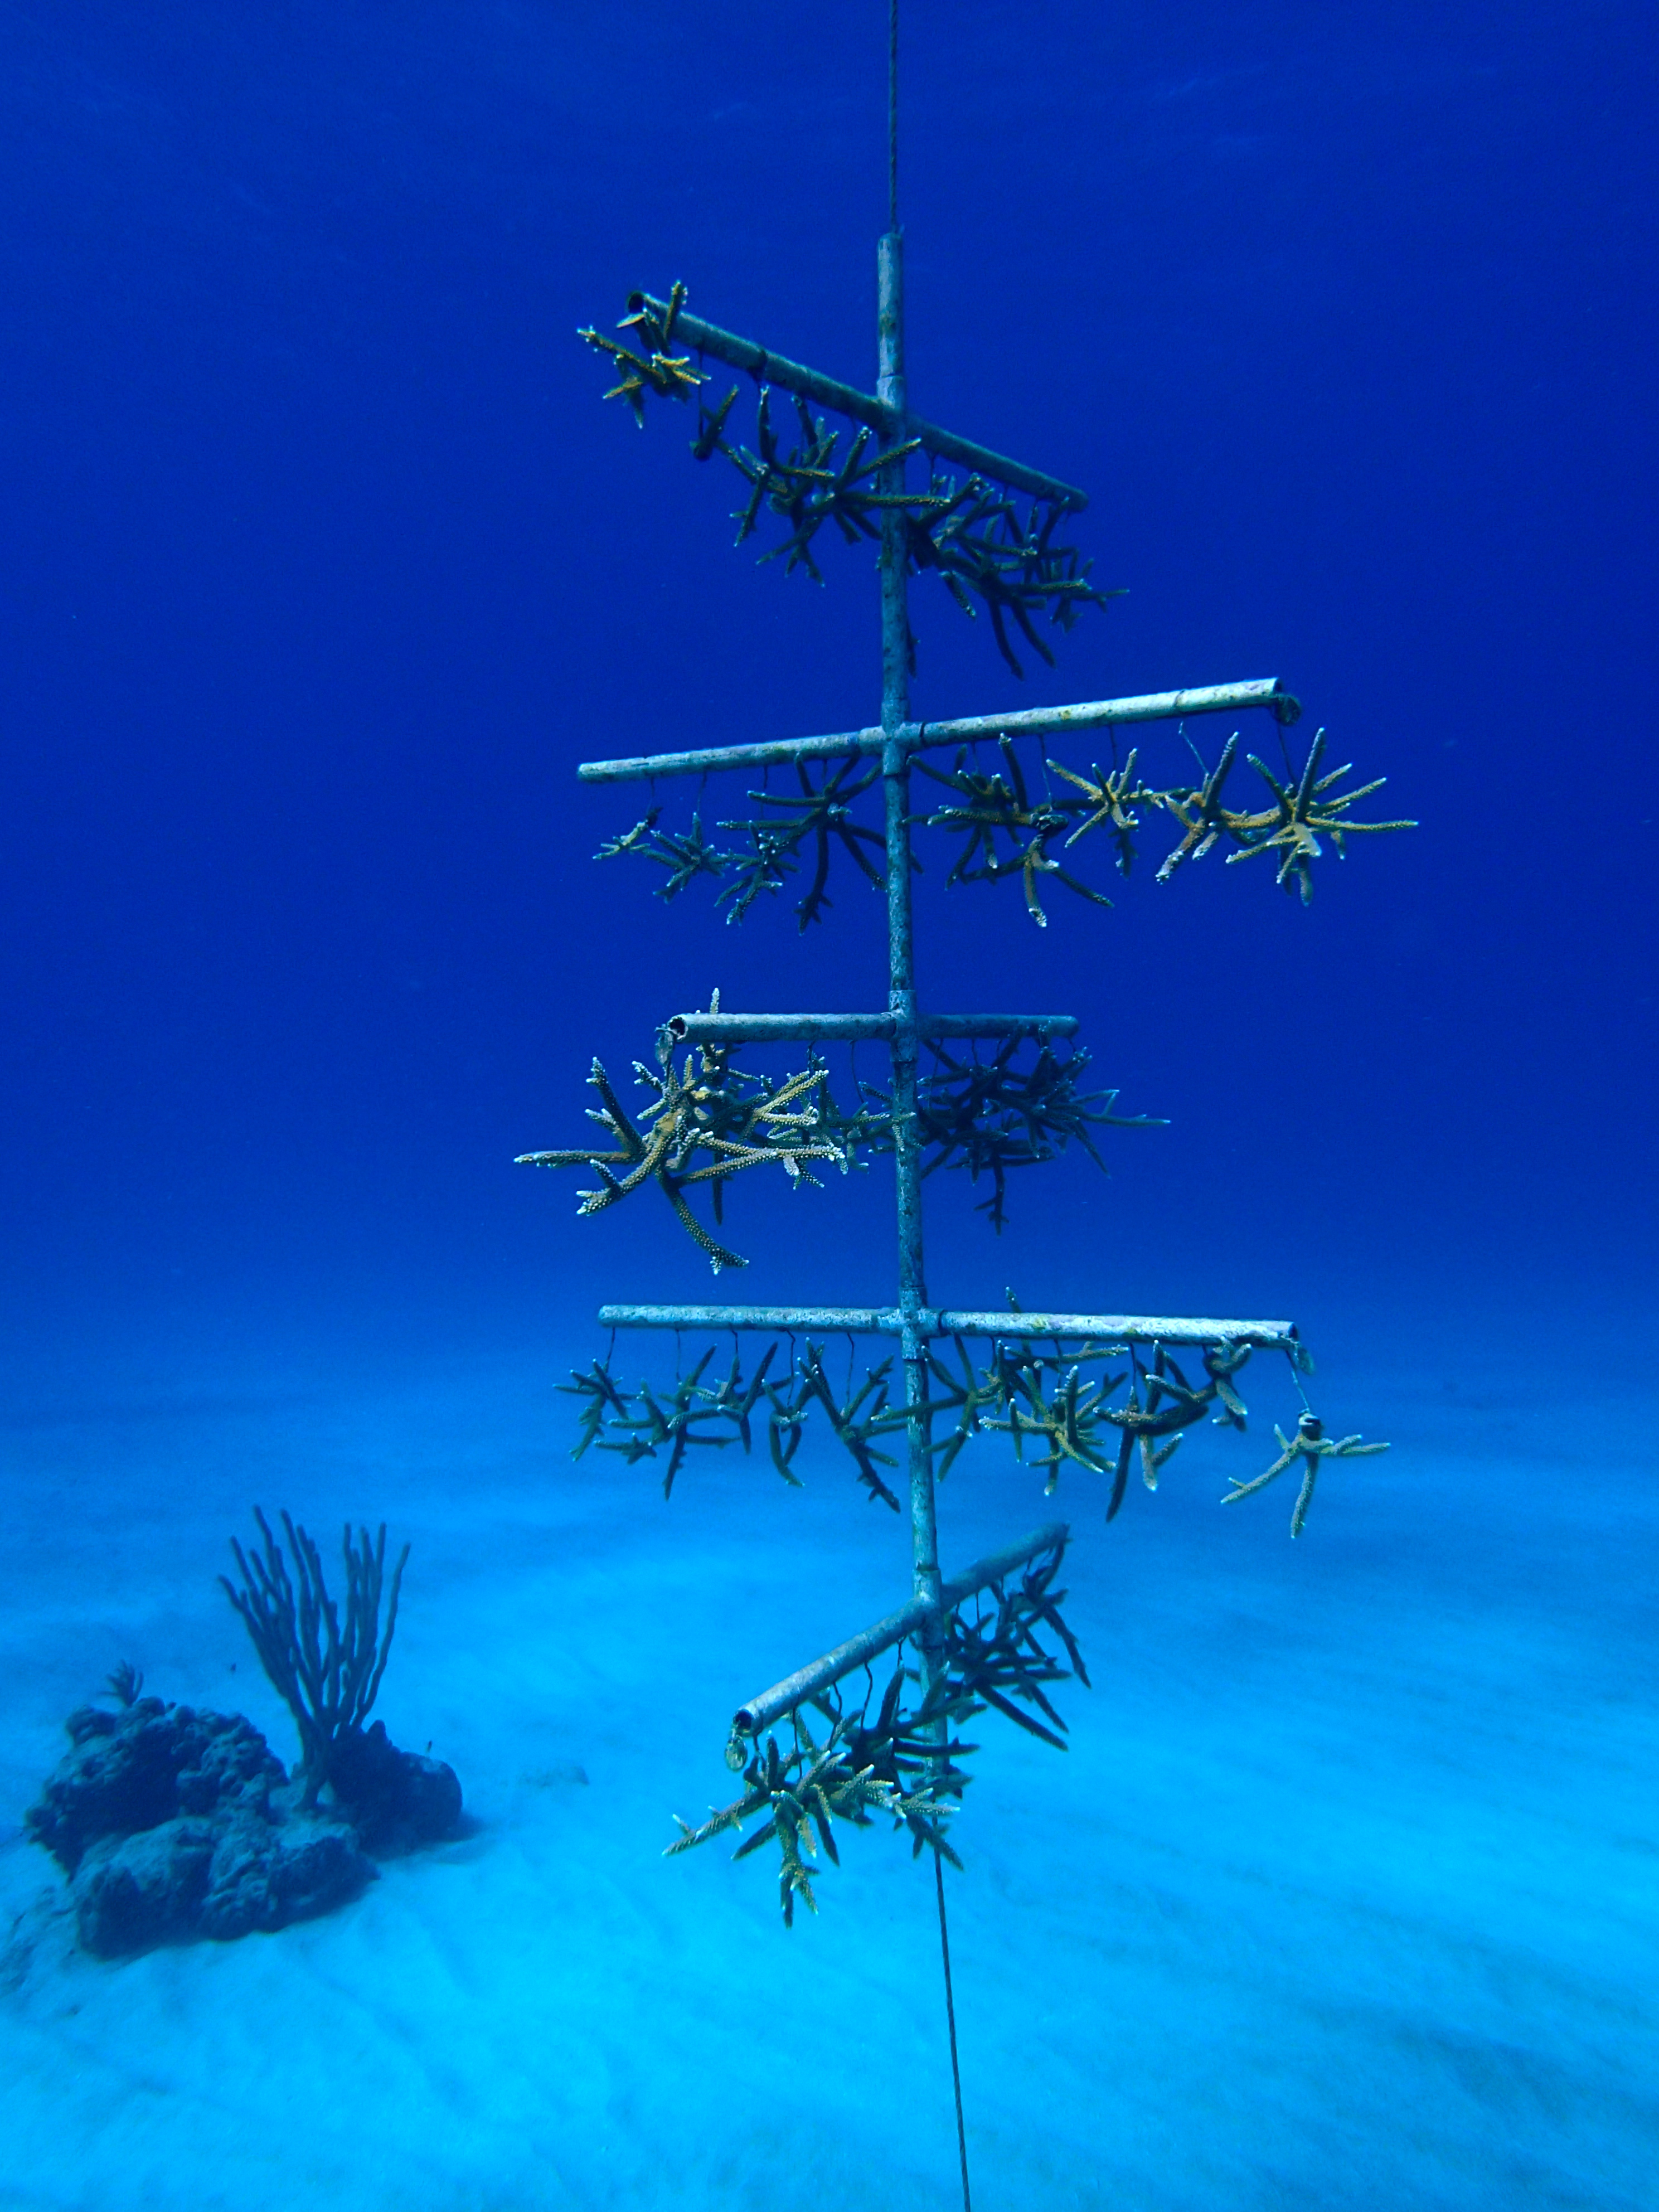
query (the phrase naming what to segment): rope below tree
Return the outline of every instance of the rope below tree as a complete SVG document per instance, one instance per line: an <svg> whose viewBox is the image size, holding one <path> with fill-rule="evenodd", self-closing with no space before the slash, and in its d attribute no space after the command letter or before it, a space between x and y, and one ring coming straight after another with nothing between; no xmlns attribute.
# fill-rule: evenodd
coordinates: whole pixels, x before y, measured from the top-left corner
<svg viewBox="0 0 1659 2212"><path fill-rule="evenodd" d="M942 1855L936 1850L933 1854L942 1958L964 2212L972 2212L950 1959L944 1886Z"/></svg>

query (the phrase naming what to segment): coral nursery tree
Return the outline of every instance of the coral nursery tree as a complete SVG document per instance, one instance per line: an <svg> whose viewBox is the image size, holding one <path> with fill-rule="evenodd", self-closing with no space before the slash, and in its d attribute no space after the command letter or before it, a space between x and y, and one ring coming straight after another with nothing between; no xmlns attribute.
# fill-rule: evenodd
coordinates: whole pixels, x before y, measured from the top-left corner
<svg viewBox="0 0 1659 2212"><path fill-rule="evenodd" d="M831 1431L871 1495L909 1519L913 1584L908 1603L738 1710L726 1753L742 1791L672 1850L750 1826L737 1854L776 1844L784 1916L812 1899L813 1857L836 1857L836 1825L885 1814L933 1856L943 1936L946 1817L962 1795L960 1723L989 1707L1056 1744L1065 1731L1048 1691L1084 1665L1054 1583L1069 1531L1054 1522L949 1578L938 1557L934 1486L971 1439L999 1432L1054 1486L1063 1468L1100 1480L1110 1520L1137 1471L1148 1486L1194 1423L1245 1428L1240 1372L1258 1351L1284 1355L1302 1408L1269 1467L1232 1480L1230 1503L1296 1469L1291 1534L1300 1533L1323 1463L1385 1447L1327 1434L1302 1385L1311 1367L1292 1322L1271 1319L956 1309L931 1301L924 1273L921 1181L943 1164L988 1181L988 1210L1000 1224L1006 1176L1117 1121L1114 1093L1089 1091L1070 1014L935 1012L918 1006L912 951L912 832L925 827L957 841L949 882L1009 884L1030 927L1057 891L1107 902L1083 873L1092 848L1127 875L1144 824L1165 833L1159 883L1216 848L1306 903L1324 842L1411 824L1354 820L1351 809L1376 788L1326 765L1323 732L1278 772L1231 735L1201 754L1185 726L1251 714L1279 733L1298 720L1299 702L1273 678L930 723L911 719L910 580L932 575L969 615L981 610L1012 668L1106 600L1070 538L1082 492L916 416L906 389L894 108L896 36L890 51L889 228L878 243L878 379L872 394L817 372L694 315L684 288L631 296L617 336L580 334L614 367L611 392L636 419L686 410L696 459L727 463L743 482L737 542L770 532L766 558L816 577L826 546L874 547L881 588L880 720L846 732L584 763L586 782L636 782L785 770L784 789L754 788L710 837L698 812L666 825L657 805L599 853L662 866L665 897L705 884L732 920L789 887L800 929L822 917L831 868L850 868L885 891L889 973L885 1003L865 1012L678 1012L661 1028L636 1115L595 1061L601 1143L524 1155L526 1164L592 1171L578 1211L598 1214L653 1183L719 1274L746 1264L726 1240L726 1186L763 1167L795 1180L877 1153L893 1160L897 1262L889 1293L865 1308L606 1305L601 1327L733 1335L731 1364L714 1343L671 1384L624 1387L608 1356L574 1379L588 1445L655 1462L670 1492L690 1452L712 1442L763 1446L786 1480L809 1421ZM843 1393L825 1370L823 1340L846 1332L891 1347ZM828 1049L863 1042L885 1048L888 1079L834 1091ZM1174 775L1156 781L1119 732L1163 725ZM739 1065L744 1046L800 1046L803 1064L781 1079ZM1089 739L1068 765L1054 746Z"/></svg>

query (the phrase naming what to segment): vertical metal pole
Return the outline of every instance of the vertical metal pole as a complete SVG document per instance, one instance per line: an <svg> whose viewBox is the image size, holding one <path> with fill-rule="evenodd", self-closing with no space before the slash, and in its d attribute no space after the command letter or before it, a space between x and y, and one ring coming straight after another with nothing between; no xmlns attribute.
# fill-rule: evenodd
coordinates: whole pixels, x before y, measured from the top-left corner
<svg viewBox="0 0 1659 2212"><path fill-rule="evenodd" d="M912 923L908 759L896 734L908 720L910 639L907 605L908 558L902 510L884 509L880 563L883 666L882 713L890 1008L897 1018L891 1049L902 1348L905 1380L914 1593L930 1610L917 1635L924 1695L945 1670L945 1634L927 1405L927 1340L915 1317L926 1304L917 1103L919 1047ZM896 165L897 0L890 9L889 161L890 226L878 247L878 397L889 412L887 436L896 442L904 435L907 404L903 362L902 240L897 217ZM935 1852L935 1875L964 2212L971 2207L941 1859ZM900 460L880 471L883 490L902 491L905 465ZM947 1727L937 1723L935 1773L944 1767Z"/></svg>
<svg viewBox="0 0 1659 2212"><path fill-rule="evenodd" d="M907 608L907 555L902 510L884 510L880 562L883 668L882 726L890 737L883 750L890 973L890 1007L897 1018L892 1057L900 1312L907 1320L926 1304L917 1113L918 1045L912 925L908 760L893 734L908 720L909 633ZM937 1607L941 1594L927 1404L926 1340L918 1328L906 1325L900 1334L909 1419L907 1430L915 1595ZM906 404L903 366L902 234L895 228L881 238L878 251L878 397L891 413L888 435L902 438ZM902 489L903 462L882 471L884 489Z"/></svg>
<svg viewBox="0 0 1659 2212"><path fill-rule="evenodd" d="M891 1052L902 1351L905 1376L914 1595L930 1608L918 1636L924 1692L930 1692L945 1668L945 1633L927 1404L927 1343L918 1317L926 1303L918 1116L918 1035L912 920L908 760L896 734L908 718L910 637L907 605L908 551L902 509L884 508L880 559L883 667L882 717L890 1008L896 1018ZM887 412L886 434L890 443L903 440L907 416L903 352L902 247L897 186L898 0L889 0L889 225L878 247L878 398ZM972 2212L941 1857L935 1850L935 1881L964 2212ZM884 491L902 491L905 465L901 459L880 471ZM946 1724L936 1724L937 1757L931 1762L936 1778L945 1765Z"/></svg>

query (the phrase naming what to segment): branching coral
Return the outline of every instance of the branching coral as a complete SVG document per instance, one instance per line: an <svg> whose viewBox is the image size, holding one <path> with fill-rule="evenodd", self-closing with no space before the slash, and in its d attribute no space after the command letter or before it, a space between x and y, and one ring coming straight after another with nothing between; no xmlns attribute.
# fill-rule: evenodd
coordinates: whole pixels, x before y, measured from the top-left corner
<svg viewBox="0 0 1659 2212"><path fill-rule="evenodd" d="M580 1193L579 1214L598 1213L654 1179L688 1232L715 1268L745 1267L746 1260L720 1243L693 1213L685 1194L690 1187L709 1184L714 1224L723 1220L725 1185L731 1177L760 1165L780 1164L793 1184L814 1182L814 1165L849 1165L846 1145L823 1133L816 1100L827 1073L817 1063L780 1083L732 1066L730 1053L708 1046L690 1048L677 1066L671 1046L665 1041L655 1072L636 1060L636 1077L653 1095L635 1127L597 1059L588 1079L599 1092L602 1109L588 1112L612 1139L611 1146L570 1148L521 1154L515 1164L550 1167L592 1166L599 1178L599 1189Z"/></svg>
<svg viewBox="0 0 1659 2212"><path fill-rule="evenodd" d="M623 400L642 428L647 397L697 404L697 423L690 450L701 463L720 455L746 484L735 543L743 545L768 516L781 526L781 536L760 557L823 581L814 549L826 523L849 545L877 542L885 512L902 515L905 563L913 573L936 572L957 605L971 616L984 605L1000 653L1017 678L1024 675L1007 630L1011 618L1028 646L1051 666L1055 658L1033 619L1045 614L1050 626L1069 631L1085 605L1104 605L1118 593L1097 588L1079 548L1055 541L1073 501L1061 495L1035 499L1022 511L1011 488L981 469L958 479L933 465L927 490L909 491L901 483L903 464L923 449L921 437L879 437L868 422L833 428L798 390L793 393L795 442L787 446L773 417L773 388L759 374L752 447L727 434L742 387L734 385L714 407L702 398L708 378L678 347L677 327L688 295L679 282L660 306L637 294L620 326L632 343L585 327L577 334L619 372L605 398Z"/></svg>
<svg viewBox="0 0 1659 2212"><path fill-rule="evenodd" d="M1045 1494L1053 1494L1066 1468L1103 1480L1107 1521L1121 1510L1132 1468L1152 1490L1187 1431L1207 1417L1216 1428L1245 1431L1249 1413L1236 1383L1252 1349L1224 1340L1196 1346L1204 1379L1191 1381L1169 1347L1101 1343L996 1336L977 1364L961 1335L931 1345L926 1356L930 1387L924 1413L933 1471L942 1480L969 1443L986 1433L1006 1436L1019 1462L1043 1473ZM596 1362L562 1387L583 1404L575 1458L592 1447L663 1466L665 1494L670 1493L692 1446L754 1448L756 1419L765 1411L769 1457L785 1481L799 1484L795 1462L806 1429L816 1416L848 1454L867 1494L897 1511L901 1503L882 1470L895 1468L906 1425L906 1407L891 1398L892 1360L880 1360L839 1392L829 1376L825 1345L808 1338L799 1350L770 1341L747 1377L738 1350L719 1383L704 1382L714 1354L710 1347L671 1389L643 1382L631 1389L617 1380L609 1360ZM1316 1415L1304 1412L1293 1439L1279 1435L1282 1455L1263 1475L1231 1484L1226 1502L1255 1493L1302 1455L1305 1480L1292 1516L1292 1535L1302 1532L1322 1460L1370 1455L1387 1446L1325 1438Z"/></svg>
<svg viewBox="0 0 1659 2212"><path fill-rule="evenodd" d="M654 1095L635 1127L597 1060L589 1079L600 1092L602 1109L589 1112L612 1139L611 1146L551 1150L520 1155L516 1164L550 1167L592 1166L601 1187L580 1194L579 1214L597 1214L653 1180L664 1190L681 1222L718 1271L748 1262L718 1241L692 1212L685 1194L701 1182L710 1185L714 1223L723 1223L725 1182L754 1166L781 1164L793 1186L814 1182L813 1167L833 1164L846 1172L866 1154L889 1153L894 1149L890 1097L876 1085L861 1085L855 1109L843 1111L830 1091L828 1069L815 1056L805 1069L778 1082L735 1066L732 1048L695 1045L678 1066L665 1042L655 1073L636 1060L636 1076ZM1079 1049L1060 1056L1042 1041L1029 1065L1018 1064L1028 1040L1010 1036L987 1059L931 1044L933 1064L918 1085L918 1116L927 1176L940 1167L964 1167L973 1182L988 1176L994 1188L981 1206L999 1232L1006 1224L1006 1176L1012 1170L1052 1160L1074 1139L1104 1172L1091 1129L1160 1126L1154 1118L1115 1114L1116 1090L1085 1091L1079 1081L1090 1056Z"/></svg>
<svg viewBox="0 0 1659 2212"><path fill-rule="evenodd" d="M1387 781L1379 777L1345 794L1334 790L1350 768L1320 773L1328 740L1320 730L1299 773L1287 767L1284 782L1254 754L1247 758L1268 787L1273 804L1255 810L1227 805L1226 785L1238 758L1239 738L1230 737L1212 770L1193 749L1200 777L1157 786L1140 775L1139 748L1119 767L1074 770L1043 750L1029 764L1006 734L998 740L997 766L986 767L964 746L945 769L917 752L911 765L948 794L942 803L909 817L911 823L954 835L962 841L945 881L951 885L1018 880L1033 922L1048 927L1041 890L1049 879L1095 904L1109 908L1113 901L1063 865L1058 856L1101 829L1109 836L1117 873L1129 875L1145 817L1166 814L1181 832L1155 876L1166 884L1185 862L1203 858L1218 842L1231 846L1231 861L1265 853L1277 855L1276 884L1309 903L1322 836L1346 858L1345 837L1414 828L1413 821L1357 822L1347 811ZM838 849L850 855L866 880L880 886L885 878L865 848L879 852L883 841L877 825L854 818L853 805L878 782L879 769L855 755L827 763L815 785L804 762L797 764L801 796L751 790L749 799L772 813L721 820L720 829L742 841L731 848L710 844L696 814L685 833L662 830L659 808L599 849L599 859L635 854L663 866L669 875L659 895L670 899L701 876L730 879L717 893L730 921L742 919L761 893L779 891L799 868L809 838L815 862L810 886L798 908L801 928L823 917L832 860Z"/></svg>
<svg viewBox="0 0 1659 2212"><path fill-rule="evenodd" d="M1245 1482L1229 1478L1232 1486L1222 1503L1231 1504L1258 1492L1300 1458L1303 1468L1301 1485L1292 1513L1291 1535L1302 1534L1321 1468L1326 1459L1371 1455L1390 1449L1386 1442L1365 1443L1358 1433L1337 1439L1326 1437L1321 1419L1310 1410L1303 1411L1295 1435L1288 1439L1276 1425L1274 1433L1281 1448L1279 1455L1264 1473Z"/></svg>
<svg viewBox="0 0 1659 2212"><path fill-rule="evenodd" d="M945 1820L965 1784L960 1726L989 1709L1063 1748L1064 1726L1048 1686L1085 1668L1051 1587L1066 1535L1057 1523L941 1583L933 1485L980 1437L1000 1434L1052 1492L1063 1477L1099 1485L1108 1522L1121 1510L1133 1468L1152 1489L1192 1428L1248 1429L1238 1380L1254 1347L1273 1346L1310 1372L1295 1328L1285 1322L1073 1311L1012 1316L929 1305L924 1287L921 1180L942 1166L990 1183L981 1209L1002 1230L1009 1174L1078 1145L1100 1166L1099 1130L1146 1122L1115 1113L1116 1091L1086 1090L1087 1054L1051 1042L1077 1028L1070 1017L918 1012L909 881L917 828L957 839L946 884L1017 882L1032 924L1048 928L1047 886L1111 906L1071 856L1097 833L1118 877L1130 876L1144 828L1173 834L1155 876L1160 885L1221 844L1233 861L1273 854L1277 886L1308 902L1324 842L1414 825L1351 818L1382 779L1344 791L1318 732L1299 770L1246 757L1267 796L1238 804L1237 734L1211 768L1194 745L1165 782L1142 772L1140 747L1084 768L1050 757L1050 738L1234 709L1267 708L1283 730L1301 711L1275 678L930 724L913 720L908 579L930 569L970 617L982 611L1010 670L1107 599L1068 533L1084 493L910 413L902 374L902 242L896 214L880 252L879 392L866 394L691 315L680 284L664 302L635 294L620 339L581 333L620 373L610 392L643 422L648 398L696 405L695 458L725 460L744 481L736 542L770 533L761 558L822 581L825 543L878 549L882 623L881 723L839 735L584 763L586 780L633 781L793 763L798 788L749 790L745 813L666 830L655 805L598 857L641 856L662 869L665 901L706 877L729 922L797 882L799 929L824 916L837 864L885 892L890 992L882 1012L674 1018L653 1068L634 1064L652 1099L631 1119L596 1061L605 1146L523 1155L527 1164L593 1169L579 1210L598 1212L653 1180L714 1267L744 1265L690 1209L691 1186L708 1182L716 1228L731 1176L775 1163L798 1187L821 1164L894 1157L899 1267L893 1307L611 1306L614 1325L780 1333L746 1375L738 1347L724 1373L708 1348L668 1387L619 1382L607 1358L571 1381L582 1408L579 1443L657 1466L667 1493L700 1448L754 1449L762 1423L773 1468L796 1485L808 1428L829 1429L869 1495L897 1512L908 1487L914 1574L911 1601L745 1705L727 1751L744 1792L670 1847L678 1850L756 1822L737 1856L776 1843L784 1918L814 1903L812 1859L837 1856L836 1828L884 1813L935 1854L943 1937ZM1231 1503L1302 1464L1291 1534L1300 1534L1322 1463L1385 1449L1326 1435L1303 1394L1301 1421L1263 1474L1231 1481ZM837 1103L817 1048L831 1038L880 1041L890 1054L885 1087L855 1081L850 1109ZM808 1066L777 1079L737 1068L730 1047L790 1038L809 1048ZM708 356L756 380L752 443L733 426L742 385L712 404L702 365ZM832 1380L823 1335L885 1338L896 1353ZM913 1638L921 1656L877 1698L867 1662ZM866 1692L854 1709L836 1687L864 1665ZM906 484L907 465L927 454L927 489Z"/></svg>
<svg viewBox="0 0 1659 2212"><path fill-rule="evenodd" d="M1066 1723L1046 1694L1048 1686L1073 1676L1089 1685L1080 1650L1060 1610L1066 1594L1052 1587L1064 1553L1063 1544L947 1613L933 1686L910 1700L919 1674L901 1659L878 1698L867 1668L862 1698L846 1702L839 1686L803 1700L786 1714L788 1732L750 1743L734 1733L726 1756L745 1782L744 1793L696 1826L682 1820L668 1855L690 1849L764 1814L733 1854L740 1859L775 1840L780 1850L780 1897L785 1923L791 1925L797 1898L816 1913L813 1861L820 1846L830 1863L840 1864L835 1822L868 1828L872 1813L885 1813L911 1836L913 1853L929 1847L958 1864L944 1826L970 1777L958 1762L975 1750L957 1731L990 1708L1043 1741L1063 1749ZM1064 1663L1040 1640L1043 1631L1058 1639L1066 1656ZM822 1744L814 1737L809 1711L830 1723Z"/></svg>
<svg viewBox="0 0 1659 2212"><path fill-rule="evenodd" d="M1103 1174L1106 1166L1091 1134L1091 1128L1163 1127L1158 1118L1116 1114L1117 1089L1085 1092L1079 1080L1091 1059L1087 1052L1075 1048L1062 1057L1044 1040L1029 1066L1015 1065L1025 1041L1010 1037L989 1060L954 1054L937 1042L930 1047L933 1063L917 1085L920 1136L927 1156L923 1178L942 1167L964 1167L972 1182L988 1174L994 1188L980 1206L999 1233L1006 1224L1006 1176L1012 1169L1048 1163L1075 1140Z"/></svg>

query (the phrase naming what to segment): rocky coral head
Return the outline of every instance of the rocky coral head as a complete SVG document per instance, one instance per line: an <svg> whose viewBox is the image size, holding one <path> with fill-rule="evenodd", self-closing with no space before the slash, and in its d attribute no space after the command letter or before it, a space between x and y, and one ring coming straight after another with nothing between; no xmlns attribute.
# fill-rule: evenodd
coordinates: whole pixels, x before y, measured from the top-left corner
<svg viewBox="0 0 1659 2212"><path fill-rule="evenodd" d="M394 1856L456 1834L462 1819L462 1791L455 1771L444 1762L398 1748L389 1739L383 1722L377 1721L366 1731L356 1729L336 1741L330 1757L329 1789L334 1808L352 1825L365 1850L377 1856Z"/></svg>
<svg viewBox="0 0 1659 2212"><path fill-rule="evenodd" d="M65 1724L73 1748L25 1815L25 1829L73 1877L90 1844L104 1837L129 1835L151 1829L179 1814L269 1816L270 1793L286 1784L287 1774L258 1729L246 1717L174 1705L149 1696L116 1714L91 1705L73 1712Z"/></svg>
<svg viewBox="0 0 1659 2212"><path fill-rule="evenodd" d="M26 1832L54 1856L67 1875L80 1944L106 1959L203 1937L226 1940L325 1912L358 1895L376 1874L372 1857L408 1850L455 1832L461 1820L461 1785L444 1763L398 1750L380 1725L349 1732L336 1743L330 1806L313 1809L249 1719L149 1698L115 1712L88 1705L65 1723L72 1747L25 1815Z"/></svg>

